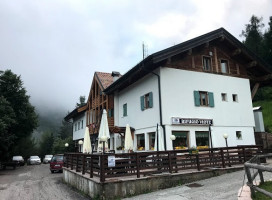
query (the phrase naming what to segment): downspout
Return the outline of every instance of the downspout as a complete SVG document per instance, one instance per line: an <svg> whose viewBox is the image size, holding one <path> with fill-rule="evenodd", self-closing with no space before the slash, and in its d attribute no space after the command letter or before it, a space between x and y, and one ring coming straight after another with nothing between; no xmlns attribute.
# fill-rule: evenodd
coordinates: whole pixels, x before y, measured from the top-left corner
<svg viewBox="0 0 272 200"><path fill-rule="evenodd" d="M160 113L159 111L160 115L160 126L164 127L163 128L164 136L164 147L166 151L166 134L165 125L162 124L162 111L161 96L161 86L160 75L157 74L152 71L149 73L151 73L156 76L157 76L158 80L158 84L159 100L159 105Z"/></svg>

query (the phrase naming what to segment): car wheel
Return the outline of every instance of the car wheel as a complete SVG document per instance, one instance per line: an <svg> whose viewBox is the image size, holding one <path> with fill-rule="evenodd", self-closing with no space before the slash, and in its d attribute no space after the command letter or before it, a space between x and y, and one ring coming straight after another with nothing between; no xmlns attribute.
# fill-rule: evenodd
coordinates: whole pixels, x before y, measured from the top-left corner
<svg viewBox="0 0 272 200"><path fill-rule="evenodd" d="M60 170L60 173L63 173L63 170Z"/></svg>
<svg viewBox="0 0 272 200"><path fill-rule="evenodd" d="M52 171L51 169L51 173L54 173L53 169Z"/></svg>

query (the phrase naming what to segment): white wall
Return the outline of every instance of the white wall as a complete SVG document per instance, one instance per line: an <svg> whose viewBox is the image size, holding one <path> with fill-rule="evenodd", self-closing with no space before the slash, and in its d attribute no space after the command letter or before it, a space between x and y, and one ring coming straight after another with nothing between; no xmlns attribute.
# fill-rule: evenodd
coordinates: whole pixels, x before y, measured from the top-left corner
<svg viewBox="0 0 272 200"><path fill-rule="evenodd" d="M83 113L77 117L73 119L73 140L76 140L84 138L84 136L86 125L86 112ZM80 129L77 128L76 132L75 130L75 123L76 125L79 121L80 123ZM82 126L82 119L83 121L83 129Z"/></svg>
<svg viewBox="0 0 272 200"><path fill-rule="evenodd" d="M159 113L158 82L156 75L148 75L142 79L119 93L119 107L114 109L118 109L119 117L119 122L118 126L125 127L127 123L132 127L136 129L136 130L149 127L156 127L156 124L160 122ZM153 92L153 108L150 108L143 111L141 109L140 97L150 92ZM123 104L127 103L127 116L123 116Z"/></svg>
<svg viewBox="0 0 272 200"><path fill-rule="evenodd" d="M214 147L225 146L225 141L222 135L226 133L230 134L228 139L230 147L231 146L246 144L255 144L254 133L254 119L252 109L252 105L250 87L248 79L239 78L213 74L166 68L161 68L161 80L163 124L167 125L166 134L167 132L166 138L169 139L172 130L190 131L190 144L195 146L195 131L208 131L208 126L195 126L171 125L171 117L194 118L213 119L214 126L212 134ZM209 107L195 106L193 90L200 91L204 91L213 92L214 96L214 107ZM241 141L236 139L236 131L241 131L243 136ZM222 101L221 93L227 93L227 102ZM238 102L233 102L232 98L232 94L238 94ZM172 145L170 140L167 143L169 150Z"/></svg>

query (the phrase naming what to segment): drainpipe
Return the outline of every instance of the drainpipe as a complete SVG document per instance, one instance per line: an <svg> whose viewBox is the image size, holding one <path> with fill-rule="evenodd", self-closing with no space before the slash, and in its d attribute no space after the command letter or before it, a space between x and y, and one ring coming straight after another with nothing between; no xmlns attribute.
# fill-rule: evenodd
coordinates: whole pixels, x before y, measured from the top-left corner
<svg viewBox="0 0 272 200"><path fill-rule="evenodd" d="M166 151L166 136L165 125L162 124L162 111L161 96L161 88L160 75L157 74L152 71L149 73L151 73L156 76L157 76L158 80L158 87L159 97L159 101L160 117L160 126L164 127L163 128L164 136L164 147Z"/></svg>

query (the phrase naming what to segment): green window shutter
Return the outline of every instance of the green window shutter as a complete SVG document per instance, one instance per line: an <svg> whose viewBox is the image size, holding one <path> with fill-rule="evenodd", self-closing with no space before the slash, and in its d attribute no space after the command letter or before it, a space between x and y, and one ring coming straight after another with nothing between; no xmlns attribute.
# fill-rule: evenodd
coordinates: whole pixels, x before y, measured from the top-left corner
<svg viewBox="0 0 272 200"><path fill-rule="evenodd" d="M112 109L108 109L108 117L112 117L111 110Z"/></svg>
<svg viewBox="0 0 272 200"><path fill-rule="evenodd" d="M209 107L214 107L214 96L212 92L210 92L208 93L209 101Z"/></svg>
<svg viewBox="0 0 272 200"><path fill-rule="evenodd" d="M200 106L200 98L199 91L194 91L194 96L195 106Z"/></svg>
<svg viewBox="0 0 272 200"><path fill-rule="evenodd" d="M149 94L149 108L152 108L153 106L153 93L151 91Z"/></svg>
<svg viewBox="0 0 272 200"><path fill-rule="evenodd" d="M123 116L127 116L127 104L124 104L123 107Z"/></svg>
<svg viewBox="0 0 272 200"><path fill-rule="evenodd" d="M140 97L141 107L142 112L143 111L145 107L144 106L144 96L142 96Z"/></svg>

